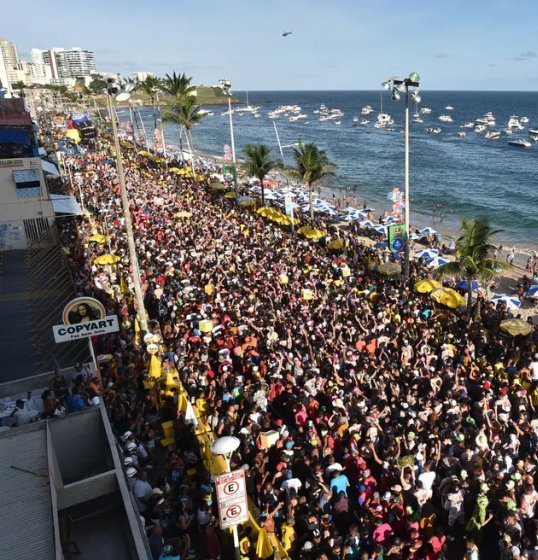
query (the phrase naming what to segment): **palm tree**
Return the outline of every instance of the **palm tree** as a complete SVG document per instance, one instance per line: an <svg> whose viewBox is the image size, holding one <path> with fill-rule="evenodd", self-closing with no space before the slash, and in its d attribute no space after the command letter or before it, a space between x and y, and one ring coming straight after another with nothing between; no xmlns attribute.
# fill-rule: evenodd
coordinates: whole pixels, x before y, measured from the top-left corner
<svg viewBox="0 0 538 560"><path fill-rule="evenodd" d="M139 82L136 87L139 91L142 91L149 96L152 108L154 123L154 129L158 128L157 127L157 120L155 108L156 98L157 94L162 86L162 80L159 78L154 76L148 75L145 80Z"/></svg>
<svg viewBox="0 0 538 560"><path fill-rule="evenodd" d="M323 178L334 174L335 167L329 160L324 150L321 150L313 143L304 144L299 142L298 147L293 149L293 156L296 167L288 171L290 175L303 181L307 187L309 192L310 217L313 222L314 218L313 197L313 184Z"/></svg>
<svg viewBox="0 0 538 560"><path fill-rule="evenodd" d="M195 102L194 97L189 96L176 100L178 101L166 109L162 116L163 123L176 124L180 127L180 138L181 136L181 127L185 128L190 143L191 153L191 162L193 174L195 174L194 161L194 148L192 138L192 129L193 125L201 121L205 115L200 112L200 108Z"/></svg>
<svg viewBox="0 0 538 560"><path fill-rule="evenodd" d="M164 79L162 81L162 88L165 93L176 98L180 98L188 96L196 96L196 87L191 84L192 80L192 77L187 77L185 73L181 74L178 74L174 71L172 75L166 74Z"/></svg>
<svg viewBox="0 0 538 560"><path fill-rule="evenodd" d="M467 308L469 314L472 306L472 284L474 280L490 281L498 275L500 269L509 268L506 263L494 257L497 248L492 243L492 237L501 231L492 229L487 219L481 218L470 221L463 219L461 224L460 235L456 242L456 260L441 266L434 272L438 276L460 276L466 278L468 295Z"/></svg>
<svg viewBox="0 0 538 560"><path fill-rule="evenodd" d="M280 166L279 162L275 161L270 158L271 149L264 145L253 145L249 144L243 149L246 156L246 160L242 167L248 175L257 177L260 181L262 206L265 204L264 187L264 180L268 173L275 168Z"/></svg>

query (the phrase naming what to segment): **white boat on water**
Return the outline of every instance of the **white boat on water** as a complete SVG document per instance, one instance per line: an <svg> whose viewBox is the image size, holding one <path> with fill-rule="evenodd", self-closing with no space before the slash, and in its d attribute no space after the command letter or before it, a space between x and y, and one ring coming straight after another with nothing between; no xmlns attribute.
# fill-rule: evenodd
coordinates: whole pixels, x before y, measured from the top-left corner
<svg viewBox="0 0 538 560"><path fill-rule="evenodd" d="M458 131L458 133L457 133L460 138L466 137L466 132L464 131Z"/></svg>
<svg viewBox="0 0 538 560"><path fill-rule="evenodd" d="M366 115L371 114L375 110L369 105L362 107L361 112L362 115Z"/></svg>
<svg viewBox="0 0 538 560"><path fill-rule="evenodd" d="M524 148L530 148L532 147L532 143L528 140L524 139L515 139L517 140L512 140L508 142L508 145L515 147Z"/></svg>
<svg viewBox="0 0 538 560"><path fill-rule="evenodd" d="M476 123L478 124L482 124L486 126L491 127L496 125L496 121L492 113L488 112L482 117L476 119Z"/></svg>
<svg viewBox="0 0 538 560"><path fill-rule="evenodd" d="M501 134L499 131L489 131L485 133L484 137L488 140L495 140L500 138Z"/></svg>
<svg viewBox="0 0 538 560"><path fill-rule="evenodd" d="M415 112L413 116L413 117L412 121L415 123L422 123L424 122L422 118L421 119L420 114Z"/></svg>
<svg viewBox="0 0 538 560"><path fill-rule="evenodd" d="M431 109L427 107L424 107L420 109L420 113L423 114L429 114L433 111Z"/></svg>
<svg viewBox="0 0 538 560"><path fill-rule="evenodd" d="M482 124L478 124L474 129L474 132L477 133L481 133L485 132L487 128L486 126Z"/></svg>
<svg viewBox="0 0 538 560"><path fill-rule="evenodd" d="M538 141L538 129L535 129L531 128L528 130L530 138L535 141Z"/></svg>
<svg viewBox="0 0 538 560"><path fill-rule="evenodd" d="M447 110L454 110L454 107L450 105L448 105L444 108Z"/></svg>
<svg viewBox="0 0 538 560"><path fill-rule="evenodd" d="M529 118L525 116L524 116L520 118L519 121L522 124L528 124L529 122Z"/></svg>
<svg viewBox="0 0 538 560"><path fill-rule="evenodd" d="M360 124L364 126L369 124L370 122L370 120L364 119L363 118L360 122Z"/></svg>
<svg viewBox="0 0 538 560"><path fill-rule="evenodd" d="M432 127L430 127L426 128L426 132L432 134L440 134L442 130L440 127L436 126Z"/></svg>
<svg viewBox="0 0 538 560"><path fill-rule="evenodd" d="M198 113L202 116L205 117L209 116L213 116L215 114L211 111L203 109L199 109Z"/></svg>
<svg viewBox="0 0 538 560"><path fill-rule="evenodd" d="M355 123L359 122L359 117L355 116L352 119L353 122Z"/></svg>
<svg viewBox="0 0 538 560"><path fill-rule="evenodd" d="M469 129L474 128L475 124L474 122L469 122L471 121L464 123L463 128L467 128Z"/></svg>
<svg viewBox="0 0 538 560"><path fill-rule="evenodd" d="M451 116L447 115L440 115L438 118L441 122L445 122L449 123L454 121L453 120Z"/></svg>
<svg viewBox="0 0 538 560"><path fill-rule="evenodd" d="M341 121L339 120L335 120L334 123L336 125L341 125Z"/></svg>
<svg viewBox="0 0 538 560"><path fill-rule="evenodd" d="M221 116L229 116L230 114L234 114L234 109L232 109L227 111L221 112Z"/></svg>
<svg viewBox="0 0 538 560"><path fill-rule="evenodd" d="M521 124L518 116L514 115L510 116L507 124L507 128L510 128L516 130L520 130L524 128L522 124Z"/></svg>

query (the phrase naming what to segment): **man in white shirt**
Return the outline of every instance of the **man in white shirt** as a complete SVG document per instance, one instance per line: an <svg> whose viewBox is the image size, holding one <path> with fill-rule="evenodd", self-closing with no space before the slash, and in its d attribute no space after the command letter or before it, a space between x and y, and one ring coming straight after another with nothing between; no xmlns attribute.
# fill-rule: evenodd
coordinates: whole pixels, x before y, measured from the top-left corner
<svg viewBox="0 0 538 560"><path fill-rule="evenodd" d="M281 490L285 491L287 500L289 500L297 495L298 490L302 487L302 482L298 478L294 478L292 473L288 470L287 478L281 485Z"/></svg>
<svg viewBox="0 0 538 560"><path fill-rule="evenodd" d="M151 486L147 481L147 472L142 471L139 476L134 483L133 490L134 496L140 513L144 513L146 510L147 504L150 499L152 495L153 490Z"/></svg>
<svg viewBox="0 0 538 560"><path fill-rule="evenodd" d="M534 353L534 358L532 362L531 360L530 367L529 365L532 375L532 380L534 381L538 381L538 353L536 353L535 355Z"/></svg>

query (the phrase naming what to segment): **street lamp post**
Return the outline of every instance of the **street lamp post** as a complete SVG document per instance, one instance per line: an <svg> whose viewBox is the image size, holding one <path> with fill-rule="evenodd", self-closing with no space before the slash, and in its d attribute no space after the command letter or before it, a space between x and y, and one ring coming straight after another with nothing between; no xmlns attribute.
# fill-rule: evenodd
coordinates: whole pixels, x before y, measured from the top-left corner
<svg viewBox="0 0 538 560"><path fill-rule="evenodd" d="M215 440L211 445L211 450L214 454L223 456L225 460L227 472L231 472L230 459L233 453L240 446L240 441L238 438L231 436L224 436ZM237 525L232 525L234 549L234 560L240 560L241 555L239 545L239 539Z"/></svg>
<svg viewBox="0 0 538 560"><path fill-rule="evenodd" d="M410 266L410 245L409 232L410 210L409 175L409 88L419 88L420 75L414 71L406 79L391 78L382 84L383 88L392 90L392 100L397 102L400 98L400 93L405 93L405 109L404 132L404 190L405 204L404 209L405 233L404 256L404 277L409 280ZM420 102L419 89L414 89L412 93L414 102L417 104Z"/></svg>
<svg viewBox="0 0 538 560"><path fill-rule="evenodd" d="M143 333L148 331L148 326L140 277L139 265L134 238L124 171L117 128L116 117L113 105L112 96L121 101L125 100L129 98L129 92L120 90L113 81L108 83L107 94L107 98L109 114L111 119L116 157L117 172L120 185L123 215L125 223L130 262L133 270L133 280L140 324L140 328Z"/></svg>
<svg viewBox="0 0 538 560"><path fill-rule="evenodd" d="M237 199L238 193L238 189L237 172L236 161L235 144L233 124L233 114L231 104L231 98L232 94L231 89L231 81L226 79L221 79L219 83L224 93L228 98L228 107L229 123L231 140L232 158L233 165L234 169L234 188Z"/></svg>

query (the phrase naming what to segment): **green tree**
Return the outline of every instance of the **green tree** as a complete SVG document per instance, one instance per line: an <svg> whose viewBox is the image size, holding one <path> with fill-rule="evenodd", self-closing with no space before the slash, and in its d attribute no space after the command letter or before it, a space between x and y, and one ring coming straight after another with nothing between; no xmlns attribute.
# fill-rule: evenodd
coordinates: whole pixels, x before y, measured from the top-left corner
<svg viewBox="0 0 538 560"><path fill-rule="evenodd" d="M174 124L180 126L180 140L181 138L181 129L185 128L190 143L191 155L191 161L193 176L195 171L194 165L195 155L192 137L192 130L193 126L201 121L204 116L200 111L200 107L196 104L195 99L191 96L186 96L179 99L164 111L162 117L163 123Z"/></svg>
<svg viewBox="0 0 538 560"><path fill-rule="evenodd" d="M24 91L23 91L26 86L26 84L22 81L16 81L18 82L14 82L11 86L12 90L18 92L20 97L24 98Z"/></svg>
<svg viewBox="0 0 538 560"><path fill-rule="evenodd" d="M467 281L467 289L468 295L467 308L469 314L472 307L472 282L478 280L489 282L496 277L502 269L509 268L505 262L495 258L496 247L492 242L492 237L501 230L493 230L487 219L482 218L469 221L465 219L462 220L459 237L456 242L456 260L441 266L435 272L435 276L461 276Z"/></svg>
<svg viewBox="0 0 538 560"><path fill-rule="evenodd" d="M98 74L93 74L90 76L93 80L89 83L88 87L91 92L95 94L101 94L105 92L107 87L107 82L102 75Z"/></svg>
<svg viewBox="0 0 538 560"><path fill-rule="evenodd" d="M156 100L158 92L162 90L162 80L157 77L148 75L145 80L138 82L136 89L143 92L149 96L152 108L153 117L154 123L154 129L158 128L157 127L156 106Z"/></svg>
<svg viewBox="0 0 538 560"><path fill-rule="evenodd" d="M257 177L260 180L262 207L265 203L264 180L268 173L280 165L279 162L275 161L270 158L271 149L264 145L253 145L249 144L243 150L246 157L245 163L241 166L248 175Z"/></svg>
<svg viewBox="0 0 538 560"><path fill-rule="evenodd" d="M313 197L313 184L318 181L326 177L333 175L335 167L329 160L324 150L321 150L313 143L304 144L300 141L297 148L294 147L292 153L296 167L289 170L289 175L303 181L308 188L309 196L310 215L312 222L314 218Z"/></svg>

